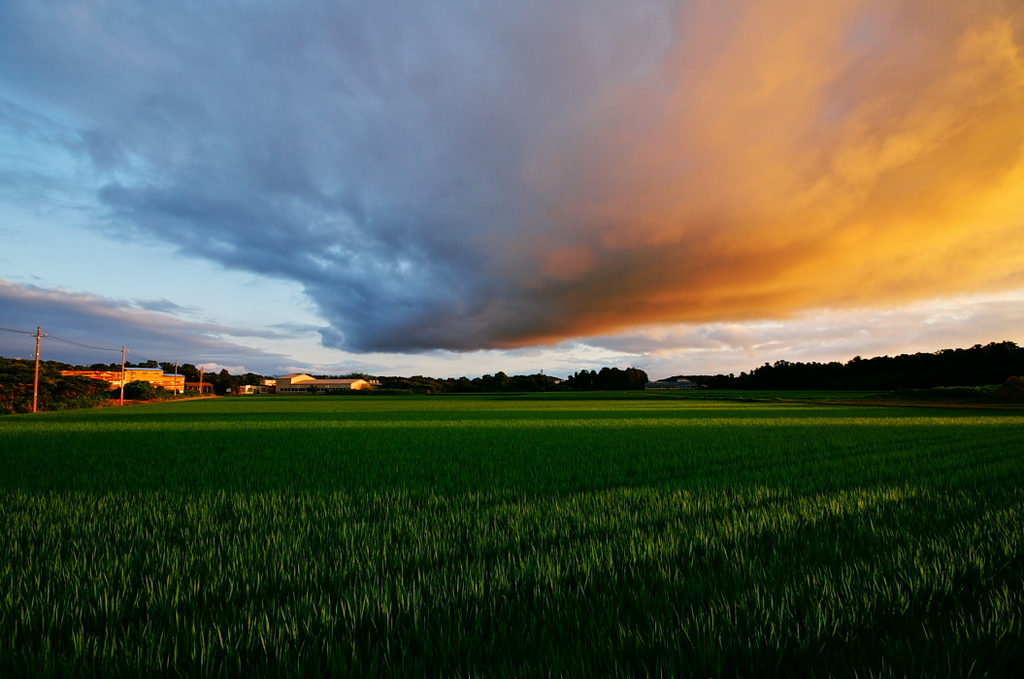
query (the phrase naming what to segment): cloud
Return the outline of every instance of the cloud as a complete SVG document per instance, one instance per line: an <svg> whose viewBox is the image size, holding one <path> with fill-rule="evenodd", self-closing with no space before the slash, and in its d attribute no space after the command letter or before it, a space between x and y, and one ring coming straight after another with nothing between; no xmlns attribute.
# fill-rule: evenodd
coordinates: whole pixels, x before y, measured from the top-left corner
<svg viewBox="0 0 1024 679"><path fill-rule="evenodd" d="M142 8L86 1L57 8L17 2L0 7L0 76L8 129L32 130L88 167L106 218L99 227L158 238L227 266L300 282L330 327L321 332L325 345L360 351L474 350L547 344L657 323L723 324L795 318L810 309L892 307L923 299L1024 287L1024 116L1024 11L1012 0L966 3L959 0L717 1L530 0L487 7L388 0L367 4L298 0L280 5L174 3Z"/></svg>
<svg viewBox="0 0 1024 679"><path fill-rule="evenodd" d="M245 363L253 366L271 368L286 359L283 355L224 340L223 336L274 338L281 337L282 333L229 327L217 324L183 320L171 314L149 309L144 306L83 293L18 284L0 279L0 310L6 332L0 332L0 356L28 358L34 356L34 340L23 333L34 333L38 326L52 339L46 339L42 352L44 359L79 364L120 362L120 348L127 345L130 361L139 362L148 360L237 365Z"/></svg>
<svg viewBox="0 0 1024 679"><path fill-rule="evenodd" d="M845 362L858 355L864 357L933 351L1017 339L1024 333L1024 293L998 295L982 295L916 303L884 310L868 308L806 312L788 321L723 322L700 325L661 325L641 327L612 335L587 338L586 343L595 348L632 357L631 362L658 377L679 374L737 373L780 360L795 362Z"/></svg>
<svg viewBox="0 0 1024 679"><path fill-rule="evenodd" d="M161 298L162 299L151 300L139 299L134 301L134 305L145 310L160 313L184 315L197 313L198 309L191 307L185 307L169 300Z"/></svg>
<svg viewBox="0 0 1024 679"><path fill-rule="evenodd" d="M608 107L621 112L597 142L543 164L554 187L551 197L561 236L576 229L571 258L588 264L567 274L556 241L551 259L538 259L536 291L544 300L553 298L573 332L584 335L641 321L716 321L784 318L806 309L894 304L963 292L1020 287L1024 250L1017 236L1024 221L1024 205L1018 199L1024 183L1024 63L1019 51L1021 10L964 10L959 3L897 3L896 10L862 3L824 3L795 12L792 2L747 4L725 2L695 8L675 50L666 56L656 75L610 93Z"/></svg>

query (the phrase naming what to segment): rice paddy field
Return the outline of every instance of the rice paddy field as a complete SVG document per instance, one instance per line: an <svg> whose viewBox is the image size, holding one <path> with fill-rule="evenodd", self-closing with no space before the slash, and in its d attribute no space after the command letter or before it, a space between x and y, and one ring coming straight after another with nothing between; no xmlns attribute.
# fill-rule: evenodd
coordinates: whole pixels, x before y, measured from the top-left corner
<svg viewBox="0 0 1024 679"><path fill-rule="evenodd" d="M1024 663L1024 412L714 401L677 395L540 395L389 397L245 397L0 417L0 676L103 677L127 676L639 677L1015 677Z"/></svg>

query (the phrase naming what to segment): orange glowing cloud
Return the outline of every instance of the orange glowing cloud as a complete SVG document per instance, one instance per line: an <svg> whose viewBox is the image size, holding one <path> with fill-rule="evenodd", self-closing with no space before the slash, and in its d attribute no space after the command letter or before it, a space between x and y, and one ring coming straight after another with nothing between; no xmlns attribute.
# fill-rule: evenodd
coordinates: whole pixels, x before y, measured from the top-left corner
<svg viewBox="0 0 1024 679"><path fill-rule="evenodd" d="M677 40L656 69L632 81L616 83L574 121L573 145L557 144L536 159L529 175L548 206L545 228L520 243L515 269L522 298L551 311L524 322L522 316L491 319L507 344L598 334L642 323L731 321L786 317L808 309L884 306L947 295L1024 288L1024 10L1018 2L965 3L959 0L872 2L856 0L826 2L696 2L679 11Z"/></svg>
<svg viewBox="0 0 1024 679"><path fill-rule="evenodd" d="M1021 0L551 0L483 4L469 13L461 2L320 3L162 3L150 22L116 3L83 0L70 9L0 11L0 138L13 145L3 193L32 206L47 195L63 210L84 200L92 216L72 219L123 240L125 234L163 241L175 251L298 285L324 322L323 344L361 352L504 349L629 331L648 324L761 324L859 308L867 319L916 302L1017 291L1024 298L1024 8Z"/></svg>

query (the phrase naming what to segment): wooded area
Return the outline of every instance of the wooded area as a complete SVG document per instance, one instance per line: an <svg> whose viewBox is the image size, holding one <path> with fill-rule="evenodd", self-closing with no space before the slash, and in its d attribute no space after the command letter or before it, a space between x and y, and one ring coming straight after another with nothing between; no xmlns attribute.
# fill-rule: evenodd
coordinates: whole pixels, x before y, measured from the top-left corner
<svg viewBox="0 0 1024 679"><path fill-rule="evenodd" d="M1024 350L1010 340L984 345L977 344L967 349L945 349L932 353L903 354L893 357L883 356L866 359L857 356L845 363L797 363L781 360L738 375L688 376L699 384L716 389L789 389L868 390L927 389L938 387L967 387L1003 384L1009 377L1024 375Z"/></svg>
<svg viewBox="0 0 1024 679"><path fill-rule="evenodd" d="M1010 377L1024 375L1024 349L1009 340L961 349L946 349L931 353L905 354L864 359L858 356L845 363L804 363L781 360L738 375L681 375L709 389L777 390L784 389L843 390L870 390L933 389L937 387L972 387L1003 384ZM475 378L452 378L375 376L358 373L331 377L377 379L383 387L373 393L391 394L414 393L426 394L554 391L641 390L650 379L645 371L635 368L604 367L599 370L581 370L563 380L543 374L509 376L504 371ZM61 376L61 369L121 370L119 364L95 364L88 366L75 366L47 360L40 365L39 410L91 407L102 404L111 396L109 383L85 377ZM0 358L0 414L31 412L34 365L30 360ZM251 372L238 376L224 370L201 375L217 395L236 393L241 385L260 385L265 377ZM125 399L152 400L172 395L147 383L132 382L126 385ZM177 365L152 361L136 366L158 368L184 375L188 384L200 381L200 369L192 364Z"/></svg>

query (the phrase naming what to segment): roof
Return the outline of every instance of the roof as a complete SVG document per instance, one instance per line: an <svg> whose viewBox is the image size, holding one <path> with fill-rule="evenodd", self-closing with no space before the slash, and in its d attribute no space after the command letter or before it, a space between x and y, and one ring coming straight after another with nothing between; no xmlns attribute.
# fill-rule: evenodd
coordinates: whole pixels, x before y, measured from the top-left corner
<svg viewBox="0 0 1024 679"><path fill-rule="evenodd" d="M300 381L302 382L329 383L348 384L360 381L367 381L362 378L315 378L307 374L300 373L281 376L275 379L290 379L294 382Z"/></svg>
<svg viewBox="0 0 1024 679"><path fill-rule="evenodd" d="M353 378L323 379L311 379L307 381L314 382L320 384L326 384L330 383L339 384L350 384L355 382L366 381L361 378Z"/></svg>

